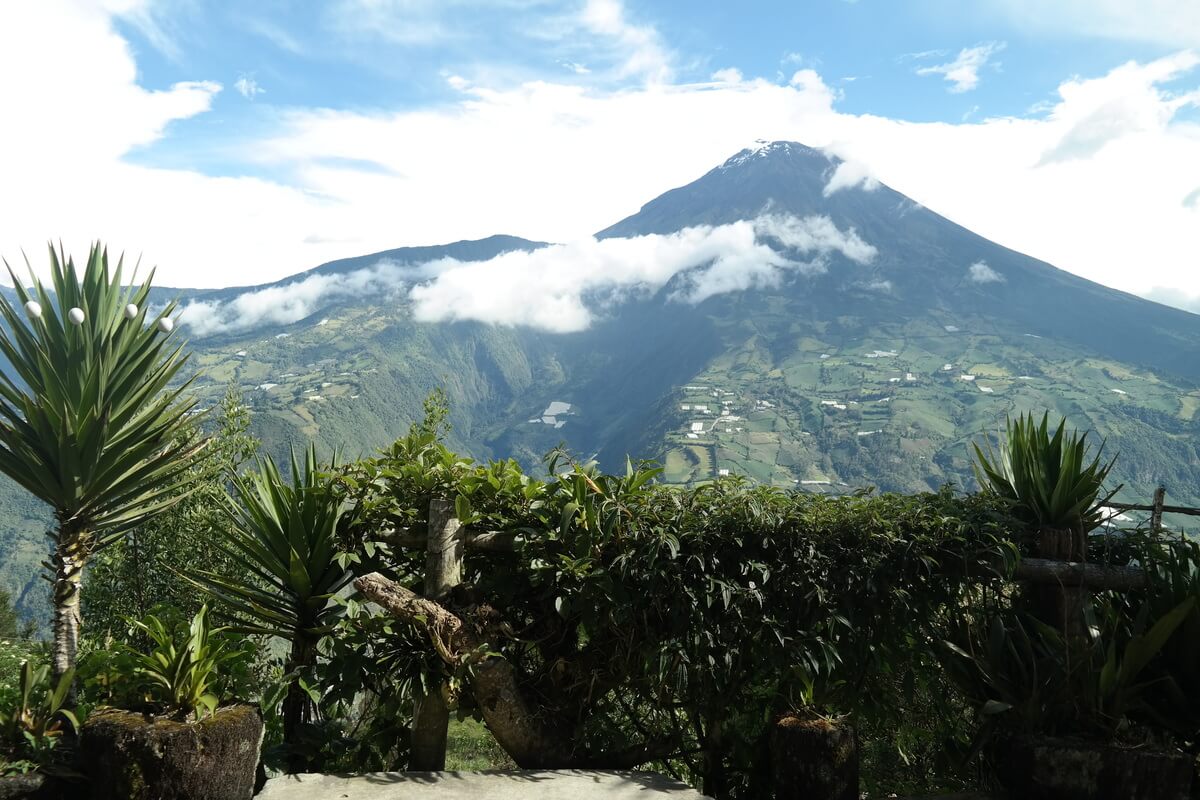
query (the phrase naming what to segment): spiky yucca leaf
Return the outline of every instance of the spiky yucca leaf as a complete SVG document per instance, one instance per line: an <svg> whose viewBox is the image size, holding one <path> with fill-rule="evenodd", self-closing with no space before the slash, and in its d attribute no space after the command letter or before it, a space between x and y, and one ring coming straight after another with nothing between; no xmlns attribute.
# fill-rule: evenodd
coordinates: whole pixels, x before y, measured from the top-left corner
<svg viewBox="0 0 1200 800"><path fill-rule="evenodd" d="M351 574L337 561L337 534L344 507L318 466L315 447L309 446L302 471L293 452L291 459L292 480L285 480L271 457L260 460L257 469L235 479L236 501L230 501L230 526L222 532L222 548L251 571L250 580L234 580L209 572L196 573L191 578L238 620L239 631L276 636L295 642L299 637L315 640L331 630L343 611L329 601L350 582Z"/></svg>
<svg viewBox="0 0 1200 800"><path fill-rule="evenodd" d="M995 449L986 438L981 446L975 442L973 470L983 490L993 492L1013 502L1015 508L1031 522L1042 527L1088 532L1103 521L1102 506L1115 494L1116 489L1102 497L1103 485L1115 462L1116 457L1102 464L1103 443L1089 462L1087 433L1066 432L1064 418L1051 435L1046 412L1039 424L1030 414L1007 420L1007 437Z"/></svg>
<svg viewBox="0 0 1200 800"><path fill-rule="evenodd" d="M173 302L154 315L147 313L152 274L138 286L123 287L123 258L110 274L107 253L98 243L93 246L81 278L73 260L50 247L50 290L30 272L32 289L27 289L7 264L20 305L35 301L41 308L41 318L29 317L0 294L0 353L8 367L0 372L0 470L53 508L62 530L85 533L90 539L82 544L85 554L111 542L147 518L168 508L184 496L182 484L192 458L205 441L184 435L192 423L189 413L195 402L182 396L189 382L172 388L170 384L187 360L175 332L161 333L157 323L176 311ZM78 326L68 319L72 308L82 309L85 319ZM125 318L126 305L138 307L132 319Z"/></svg>

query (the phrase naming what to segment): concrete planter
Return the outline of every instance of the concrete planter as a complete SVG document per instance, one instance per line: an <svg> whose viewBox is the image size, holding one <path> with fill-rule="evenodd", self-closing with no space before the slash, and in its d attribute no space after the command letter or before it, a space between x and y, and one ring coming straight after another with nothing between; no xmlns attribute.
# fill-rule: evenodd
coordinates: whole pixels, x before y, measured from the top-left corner
<svg viewBox="0 0 1200 800"><path fill-rule="evenodd" d="M1190 800L1196 767L1193 757L1178 751L1127 748L1118 746L1048 738L1025 738L1011 741L1004 757L1000 777L1011 796L1031 800L1129 800L1133 798L1153 798L1157 800Z"/></svg>
<svg viewBox="0 0 1200 800"><path fill-rule="evenodd" d="M109 709L93 713L84 724L81 739L82 765L90 784L92 800L248 800L252 797L264 728L259 709L246 704L219 709L216 713L200 721L159 718L137 712Z"/></svg>

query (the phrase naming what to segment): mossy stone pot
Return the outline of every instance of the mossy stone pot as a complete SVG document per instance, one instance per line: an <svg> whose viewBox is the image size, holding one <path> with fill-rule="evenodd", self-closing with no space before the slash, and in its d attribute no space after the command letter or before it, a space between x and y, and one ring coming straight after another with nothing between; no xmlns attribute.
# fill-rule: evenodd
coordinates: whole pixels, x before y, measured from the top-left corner
<svg viewBox="0 0 1200 800"><path fill-rule="evenodd" d="M859 757L855 730L847 719L828 717L804 711L782 714L775 720L770 737L772 784L775 800L859 800Z"/></svg>
<svg viewBox="0 0 1200 800"><path fill-rule="evenodd" d="M1133 800L1137 798L1152 798L1156 800L1189 800L1192 796L1195 768L1194 757L1179 751L1129 747L1063 739L1030 737L1016 739L1008 743L1002 760L1001 781L1012 797L1033 800Z"/></svg>
<svg viewBox="0 0 1200 800"><path fill-rule="evenodd" d="M70 791L77 790L76 786L66 784L61 780L35 772L27 774L12 775L0 777L0 800L62 800L70 795Z"/></svg>
<svg viewBox="0 0 1200 800"><path fill-rule="evenodd" d="M94 712L84 724L81 737L82 766L90 785L90 797L94 800L248 800L253 796L264 727L258 707L232 704L199 721L159 717L132 711L109 709Z"/></svg>

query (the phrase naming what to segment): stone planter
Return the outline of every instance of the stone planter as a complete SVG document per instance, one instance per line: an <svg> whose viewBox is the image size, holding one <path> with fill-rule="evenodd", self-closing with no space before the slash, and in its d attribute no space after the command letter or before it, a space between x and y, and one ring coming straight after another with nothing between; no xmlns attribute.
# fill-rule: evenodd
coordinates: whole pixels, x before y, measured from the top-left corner
<svg viewBox="0 0 1200 800"><path fill-rule="evenodd" d="M67 786L62 780L36 772L0 777L0 800L62 800L69 796L70 790L75 790L76 786Z"/></svg>
<svg viewBox="0 0 1200 800"><path fill-rule="evenodd" d="M788 713L776 720L770 735L772 784L774 800L859 800L859 760L855 730L844 718L829 718L814 714Z"/></svg>
<svg viewBox="0 0 1200 800"><path fill-rule="evenodd" d="M1153 798L1157 800L1191 800L1195 766L1193 757L1181 752L1125 747L1051 738L1024 738L1010 742L1002 761L1000 778L1011 796L1031 800L1128 800L1136 798Z"/></svg>
<svg viewBox="0 0 1200 800"><path fill-rule="evenodd" d="M82 765L89 782L93 800L247 800L253 795L264 728L259 709L245 704L218 709L216 713L200 721L156 717L138 712L110 709L94 712L84 724L81 739Z"/></svg>

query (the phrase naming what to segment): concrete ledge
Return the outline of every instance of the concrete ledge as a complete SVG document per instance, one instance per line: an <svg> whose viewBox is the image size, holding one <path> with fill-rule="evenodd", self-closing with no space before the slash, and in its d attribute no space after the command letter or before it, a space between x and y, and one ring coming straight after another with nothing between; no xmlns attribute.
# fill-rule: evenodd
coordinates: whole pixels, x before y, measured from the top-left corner
<svg viewBox="0 0 1200 800"><path fill-rule="evenodd" d="M269 780L258 797L262 800L485 800L571 800L593 798L608 800L652 800L659 797L675 800L705 800L705 796L683 784L655 773L602 771L565 770L561 771L505 771L374 773L358 775L335 775L311 774L278 777Z"/></svg>

